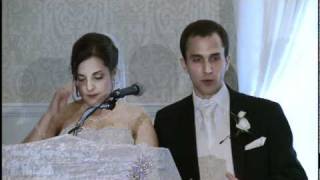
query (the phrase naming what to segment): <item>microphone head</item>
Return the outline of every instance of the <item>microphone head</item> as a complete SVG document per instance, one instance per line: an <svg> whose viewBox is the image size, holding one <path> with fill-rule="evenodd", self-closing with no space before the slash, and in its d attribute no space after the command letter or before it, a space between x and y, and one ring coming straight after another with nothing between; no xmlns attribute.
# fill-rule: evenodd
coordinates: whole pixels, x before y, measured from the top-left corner
<svg viewBox="0 0 320 180"><path fill-rule="evenodd" d="M131 86L137 88L138 91L137 94L134 94L137 96L141 96L145 91L145 90L144 86L140 83L137 82L135 83Z"/></svg>
<svg viewBox="0 0 320 180"><path fill-rule="evenodd" d="M144 89L142 85L139 83L135 83L130 86L122 89L117 89L111 92L109 96L109 97L118 98L122 98L126 96L131 95L139 96L143 94L144 93Z"/></svg>

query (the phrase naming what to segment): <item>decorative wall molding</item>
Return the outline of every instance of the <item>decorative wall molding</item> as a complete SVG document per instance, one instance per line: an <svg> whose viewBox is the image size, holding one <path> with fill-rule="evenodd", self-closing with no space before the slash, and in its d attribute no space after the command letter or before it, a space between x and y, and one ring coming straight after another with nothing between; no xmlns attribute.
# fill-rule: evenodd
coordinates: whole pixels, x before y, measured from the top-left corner
<svg viewBox="0 0 320 180"><path fill-rule="evenodd" d="M5 119L9 118L9 119L25 117L23 118L39 118L47 109L49 105L50 104L42 103L35 104L19 103L9 103L5 104L2 104L2 119L6 120ZM153 118L155 117L155 113L161 108L166 105L164 104L148 104L146 105L142 104L134 103L134 105L142 106L149 115Z"/></svg>
<svg viewBox="0 0 320 180"><path fill-rule="evenodd" d="M47 110L48 106L49 105L44 103L34 104L15 103L9 103L5 104L2 104L2 118L11 118L20 117L22 116L27 118L38 117L40 114L40 116Z"/></svg>

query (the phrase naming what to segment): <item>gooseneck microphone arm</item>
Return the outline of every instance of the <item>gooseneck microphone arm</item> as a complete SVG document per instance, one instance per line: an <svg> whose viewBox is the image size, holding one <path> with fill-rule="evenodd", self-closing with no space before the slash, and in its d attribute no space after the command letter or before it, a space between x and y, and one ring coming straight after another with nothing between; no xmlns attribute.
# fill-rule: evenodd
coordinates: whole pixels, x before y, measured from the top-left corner
<svg viewBox="0 0 320 180"><path fill-rule="evenodd" d="M88 108L82 115L80 119L76 124L75 127L68 131L68 134L72 134L72 135L76 136L78 132L80 132L84 123L88 118L90 116L98 109L104 109L113 110L116 104L117 100L124 97L128 95L140 95L143 93L143 89L141 85L137 83L135 83L129 87L121 89L117 89L111 92L109 96L101 104L94 106Z"/></svg>
<svg viewBox="0 0 320 180"><path fill-rule="evenodd" d="M115 106L116 103L119 98L114 98L109 96L105 101L100 104L96 106L89 107L82 115L80 119L76 124L74 128L72 128L69 132L68 130L68 134L71 134L75 136L77 135L77 133L81 131L81 127L82 127L84 123L88 118L90 116L98 109L105 109L112 110Z"/></svg>

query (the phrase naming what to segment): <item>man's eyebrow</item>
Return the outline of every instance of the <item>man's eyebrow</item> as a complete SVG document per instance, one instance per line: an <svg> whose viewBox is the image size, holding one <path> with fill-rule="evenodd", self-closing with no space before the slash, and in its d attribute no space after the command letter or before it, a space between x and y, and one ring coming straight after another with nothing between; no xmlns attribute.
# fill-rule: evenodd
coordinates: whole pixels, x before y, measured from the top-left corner
<svg viewBox="0 0 320 180"><path fill-rule="evenodd" d="M191 54L190 57L194 58L198 58L203 56L202 55L198 54Z"/></svg>
<svg viewBox="0 0 320 180"><path fill-rule="evenodd" d="M198 54L191 54L190 57L195 58L199 58L204 57L202 55ZM216 56L214 57L219 56L222 54L219 52L215 52L217 53L213 53L208 56Z"/></svg>
<svg viewBox="0 0 320 180"><path fill-rule="evenodd" d="M220 56L221 54L222 53L219 52L211 54L211 56Z"/></svg>

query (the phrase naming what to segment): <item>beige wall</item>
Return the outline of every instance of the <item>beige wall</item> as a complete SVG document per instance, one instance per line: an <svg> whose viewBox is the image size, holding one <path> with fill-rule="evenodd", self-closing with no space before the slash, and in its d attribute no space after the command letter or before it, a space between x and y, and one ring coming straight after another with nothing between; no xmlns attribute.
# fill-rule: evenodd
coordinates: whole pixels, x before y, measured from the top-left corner
<svg viewBox="0 0 320 180"><path fill-rule="evenodd" d="M203 18L215 20L225 26L230 36L232 64L235 64L235 48L236 40L232 1L206 0L200 1L194 0L53 0L2 0L2 73L3 77L2 86L3 127L3 139L5 143L15 142L28 132L44 110L56 88L71 80L69 62L72 45L82 34L92 31L109 34L115 41L120 51L120 60L117 81L118 87L124 87L138 81L144 85L147 91L140 98L132 97L126 98L129 102L143 105L152 117L156 110L162 106L177 100L191 93L191 85L187 76L182 70L179 63L180 54L179 49L179 40L181 32L186 25L192 21ZM233 70L226 78L232 87L237 87ZM14 138L10 133L21 130L26 131Z"/></svg>

